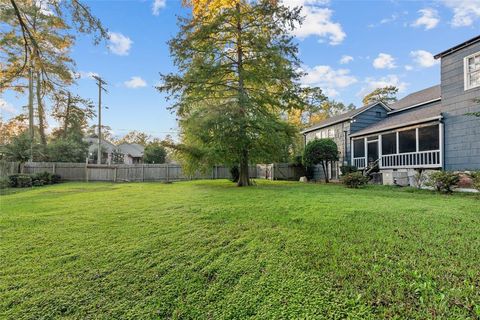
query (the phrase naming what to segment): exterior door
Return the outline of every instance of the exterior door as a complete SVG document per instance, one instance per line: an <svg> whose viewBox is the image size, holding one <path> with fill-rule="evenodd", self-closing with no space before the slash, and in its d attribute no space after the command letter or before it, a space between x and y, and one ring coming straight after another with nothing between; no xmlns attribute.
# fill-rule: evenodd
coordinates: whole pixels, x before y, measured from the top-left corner
<svg viewBox="0 0 480 320"><path fill-rule="evenodd" d="M368 164L373 162L377 160L379 157L379 153L378 140L376 141L372 141L368 142L367 149L367 162Z"/></svg>

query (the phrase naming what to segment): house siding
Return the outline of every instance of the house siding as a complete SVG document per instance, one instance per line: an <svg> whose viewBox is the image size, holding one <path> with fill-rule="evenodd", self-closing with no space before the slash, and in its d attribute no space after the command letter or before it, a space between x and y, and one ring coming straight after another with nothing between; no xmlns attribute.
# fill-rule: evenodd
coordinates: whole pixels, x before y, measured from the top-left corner
<svg viewBox="0 0 480 320"><path fill-rule="evenodd" d="M444 166L446 170L459 170L480 169L480 118L464 114L474 112L480 112L480 106L474 103L472 99L480 98L480 87L464 91L464 58L475 53L480 52L480 43L477 43L441 58L441 81L442 107L445 127L444 128Z"/></svg>
<svg viewBox="0 0 480 320"><path fill-rule="evenodd" d="M335 135L333 139L337 145L339 153L339 161L342 165L344 162L349 163L350 147L349 142L348 144L349 138L348 134L350 131L350 121L346 121L339 123L309 132L305 134L305 142L308 143L316 138L320 138L319 134L323 131L327 132L333 128ZM345 145L345 130L347 133L347 144ZM345 155L345 147L347 148L346 151L346 158Z"/></svg>
<svg viewBox="0 0 480 320"><path fill-rule="evenodd" d="M387 117L387 110L380 105L377 105L354 117L354 121L351 126L351 130L350 135L380 121ZM377 112L380 112L380 117L377 116Z"/></svg>

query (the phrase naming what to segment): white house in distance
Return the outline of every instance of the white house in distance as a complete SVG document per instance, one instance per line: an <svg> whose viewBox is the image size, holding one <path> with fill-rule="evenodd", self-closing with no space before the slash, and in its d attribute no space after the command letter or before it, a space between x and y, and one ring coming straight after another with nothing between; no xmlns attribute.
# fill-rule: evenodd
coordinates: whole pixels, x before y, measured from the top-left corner
<svg viewBox="0 0 480 320"><path fill-rule="evenodd" d="M134 143L124 143L117 145L115 145L103 139L101 143L102 154L102 158L107 160L102 162L109 164L112 164L114 161L113 157L115 153L123 158L122 164L136 164L143 163L144 148L142 145ZM96 155L98 144L98 138L89 137L84 139L89 145L89 153L88 162L94 163L94 159Z"/></svg>

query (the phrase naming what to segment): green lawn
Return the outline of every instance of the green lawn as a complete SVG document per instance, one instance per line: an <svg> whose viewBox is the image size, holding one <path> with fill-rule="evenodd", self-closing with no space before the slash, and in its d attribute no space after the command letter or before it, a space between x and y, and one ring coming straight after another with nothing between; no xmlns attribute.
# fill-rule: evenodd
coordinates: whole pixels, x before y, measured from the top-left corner
<svg viewBox="0 0 480 320"><path fill-rule="evenodd" d="M447 196L426 192L380 187L351 190L341 186L259 181L256 187L238 188L228 181L196 181L170 184L150 183L115 184L103 183L68 183L17 192L1 196L0 231L0 318L22 319L77 318L173 318L177 319L310 318L399 318L422 319L435 317L460 319L480 317L480 201L478 196L470 195Z"/></svg>

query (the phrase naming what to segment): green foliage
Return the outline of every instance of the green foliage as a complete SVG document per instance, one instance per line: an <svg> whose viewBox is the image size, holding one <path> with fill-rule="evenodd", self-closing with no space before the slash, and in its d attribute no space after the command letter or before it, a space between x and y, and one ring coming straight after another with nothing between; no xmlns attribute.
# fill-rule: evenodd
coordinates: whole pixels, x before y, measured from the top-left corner
<svg viewBox="0 0 480 320"><path fill-rule="evenodd" d="M9 161L27 162L30 158L32 154L34 159L38 158L40 154L40 147L36 144L32 144L29 134L25 132L17 136L13 137L11 143L5 145L2 149L5 159Z"/></svg>
<svg viewBox="0 0 480 320"><path fill-rule="evenodd" d="M10 187L15 188L22 188L31 187L32 185L33 180L31 176L30 175L22 174L14 174L8 176L9 183Z"/></svg>
<svg viewBox="0 0 480 320"><path fill-rule="evenodd" d="M284 6L267 0L253 2L241 0L233 6L227 6L214 15L200 16L190 19L180 19L180 32L169 44L178 72L174 74L162 75L163 85L157 89L169 92L178 118L181 132L181 143L174 148L187 169L209 168L216 163L239 165L240 176L238 185L249 185L248 163L269 163L289 159L289 151L298 130L285 120L284 113L296 108L302 109L306 103L302 95L303 91L299 84L302 74L297 56L298 48L291 35L292 27L301 20L299 9L291 10Z"/></svg>
<svg viewBox="0 0 480 320"><path fill-rule="evenodd" d="M340 170L342 175L346 175L350 173L353 173L358 171L358 168L356 166L352 165L344 165L340 167Z"/></svg>
<svg viewBox="0 0 480 320"><path fill-rule="evenodd" d="M85 160L88 156L88 143L87 143L80 139L76 139L72 137L65 138L59 138L54 140L48 144L47 148L47 152L49 161L56 162L70 162L74 163L85 162Z"/></svg>
<svg viewBox="0 0 480 320"><path fill-rule="evenodd" d="M385 86L387 87L378 88L374 90L363 98L363 104L366 105L370 104L374 102L382 102L388 104L395 102L397 99L396 95L397 95L399 89L397 87L393 86Z"/></svg>
<svg viewBox="0 0 480 320"><path fill-rule="evenodd" d="M166 150L160 143L150 143L146 147L145 146L143 159L145 163L157 164L161 164L166 162L167 151Z"/></svg>
<svg viewBox="0 0 480 320"><path fill-rule="evenodd" d="M239 171L238 166L232 166L230 169L231 179L229 179L233 182L237 183L239 178Z"/></svg>
<svg viewBox="0 0 480 320"><path fill-rule="evenodd" d="M480 216L478 212L478 195L455 193L447 198L425 190L378 186L350 189L340 185L310 184L258 180L255 189L237 188L230 181L217 180L184 182L171 184L149 183L116 184L106 183L69 183L30 190L18 190L0 198L1 212L0 270L2 270L0 313L6 319L55 319L63 316L70 319L123 319L126 315L133 319L367 319L433 319L476 319L480 296L478 288L480 252Z"/></svg>
<svg viewBox="0 0 480 320"><path fill-rule="evenodd" d="M309 142L308 142L304 149L303 160L304 165L307 167L313 166L318 164L322 164L322 166L325 178L325 182L329 183L327 171L328 164L339 160L339 155L338 148L336 144L333 139L315 139Z"/></svg>
<svg viewBox="0 0 480 320"><path fill-rule="evenodd" d="M341 180L343 184L350 188L358 188L358 187L366 185L368 183L369 179L360 172L356 171L357 172L352 172L345 174L342 175Z"/></svg>
<svg viewBox="0 0 480 320"><path fill-rule="evenodd" d="M43 181L44 184L55 184L60 182L61 180L61 176L57 174L53 174L45 171L45 172L38 173L31 176L33 181Z"/></svg>
<svg viewBox="0 0 480 320"><path fill-rule="evenodd" d="M6 189L10 187L10 183L8 177L6 178L0 178L0 190L2 190Z"/></svg>
<svg viewBox="0 0 480 320"><path fill-rule="evenodd" d="M480 191L480 171L473 171L469 173L469 174L471 178L473 183L473 187L478 190Z"/></svg>
<svg viewBox="0 0 480 320"><path fill-rule="evenodd" d="M434 187L437 191L446 193L450 193L454 190L451 189L458 183L460 179L459 175L453 172L447 171L436 171L429 174L427 185Z"/></svg>

